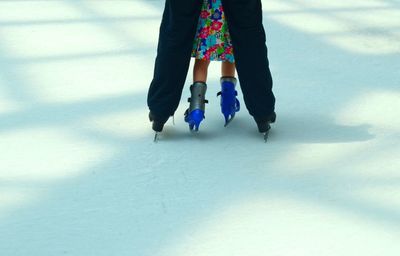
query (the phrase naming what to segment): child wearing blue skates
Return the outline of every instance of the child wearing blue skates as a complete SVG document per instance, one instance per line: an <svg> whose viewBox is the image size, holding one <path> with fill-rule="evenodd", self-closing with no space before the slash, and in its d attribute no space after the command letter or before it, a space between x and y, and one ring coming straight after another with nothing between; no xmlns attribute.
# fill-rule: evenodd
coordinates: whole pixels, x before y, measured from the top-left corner
<svg viewBox="0 0 400 256"><path fill-rule="evenodd" d="M207 68L210 60L222 60L221 97L221 110L225 119L225 124L229 123L240 108L235 89L236 80L235 75L235 67L238 74L245 104L247 109L256 122L259 132L267 135L271 124L276 120L275 107L275 99L272 89L272 81L267 54L265 31L262 22L262 5L260 0L166 0L161 26L153 79L149 88L147 101L150 111L149 116L153 129L156 133L161 132L169 117L174 115L180 101L190 62L192 56L196 57L194 76L194 82L191 88L190 106L185 115L185 119L191 129L197 130L204 117L205 106L206 102L205 95L207 88Z"/></svg>
<svg viewBox="0 0 400 256"><path fill-rule="evenodd" d="M185 120L189 125L190 130L198 131L201 122L204 118L206 100L205 95L207 88L207 72L210 61L222 61L221 70L222 76L220 80L221 84L221 92L217 94L221 97L221 111L225 119L225 127L234 117L236 112L240 111L240 104L237 98L235 71L235 66L233 48L221 0L204 0L201 11L193 47L192 55L195 59L193 78L194 83L190 86L191 96L189 99L190 105L185 114Z"/></svg>

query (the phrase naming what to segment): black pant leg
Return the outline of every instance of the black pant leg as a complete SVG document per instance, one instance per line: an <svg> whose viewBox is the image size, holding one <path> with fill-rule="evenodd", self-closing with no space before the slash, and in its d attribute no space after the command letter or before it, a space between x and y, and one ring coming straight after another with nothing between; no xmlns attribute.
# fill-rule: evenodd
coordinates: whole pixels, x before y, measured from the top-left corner
<svg viewBox="0 0 400 256"><path fill-rule="evenodd" d="M226 14L229 29L231 34L238 74L246 106L252 116L258 119L265 119L275 110L275 98L272 89L272 79L267 55L267 51L265 31L263 25L261 0L222 0Z"/></svg>
<svg viewBox="0 0 400 256"><path fill-rule="evenodd" d="M193 44L201 8L202 0L166 0L163 18L161 23L158 46L153 79L149 88L147 102L151 112L157 117L168 117L174 114L179 104L183 88L188 72Z"/></svg>

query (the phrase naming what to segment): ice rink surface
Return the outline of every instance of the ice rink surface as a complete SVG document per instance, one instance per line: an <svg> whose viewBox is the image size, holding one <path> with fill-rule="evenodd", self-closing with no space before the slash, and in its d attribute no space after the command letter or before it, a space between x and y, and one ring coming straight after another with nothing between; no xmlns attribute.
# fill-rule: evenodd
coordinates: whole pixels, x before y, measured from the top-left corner
<svg viewBox="0 0 400 256"><path fill-rule="evenodd" d="M164 0L101 1L47 1L1 0L0 5L0 256L52 256L56 255L99 256L356 256L400 256L400 0L285 0L263 0L269 54L277 101L278 120L266 145L244 106L230 126L225 129L216 94L219 90L219 63L212 63L210 74L206 117L199 134L191 134L183 120L191 79L189 74L181 104L175 116L176 124L168 122L158 144L152 143L153 135L147 117L146 94L152 76L160 21Z"/></svg>

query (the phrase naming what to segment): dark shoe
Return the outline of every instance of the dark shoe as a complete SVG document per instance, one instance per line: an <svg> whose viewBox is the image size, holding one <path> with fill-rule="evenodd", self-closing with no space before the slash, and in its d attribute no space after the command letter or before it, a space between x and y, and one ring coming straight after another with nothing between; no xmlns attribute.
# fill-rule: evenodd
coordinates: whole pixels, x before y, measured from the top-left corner
<svg viewBox="0 0 400 256"><path fill-rule="evenodd" d="M267 133L271 128L270 124L273 123L275 123L277 117L275 112L273 112L266 118L254 118L258 127L259 132L262 133Z"/></svg>
<svg viewBox="0 0 400 256"><path fill-rule="evenodd" d="M164 125L167 121L168 121L169 117L156 117L151 111L149 114L149 119L151 123L152 121L152 129L156 132L162 132Z"/></svg>

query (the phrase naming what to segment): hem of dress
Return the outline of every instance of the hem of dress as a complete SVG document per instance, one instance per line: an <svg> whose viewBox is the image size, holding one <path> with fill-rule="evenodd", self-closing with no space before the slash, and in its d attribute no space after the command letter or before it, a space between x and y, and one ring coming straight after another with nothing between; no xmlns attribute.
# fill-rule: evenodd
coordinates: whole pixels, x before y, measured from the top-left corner
<svg viewBox="0 0 400 256"><path fill-rule="evenodd" d="M215 61L226 62L235 63L234 59L233 61L232 61L225 59L226 60L214 58L213 59L199 58L197 56L193 56L193 54L191 57L199 60L210 61Z"/></svg>

